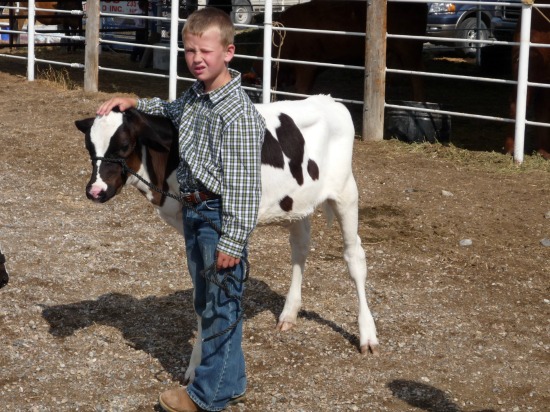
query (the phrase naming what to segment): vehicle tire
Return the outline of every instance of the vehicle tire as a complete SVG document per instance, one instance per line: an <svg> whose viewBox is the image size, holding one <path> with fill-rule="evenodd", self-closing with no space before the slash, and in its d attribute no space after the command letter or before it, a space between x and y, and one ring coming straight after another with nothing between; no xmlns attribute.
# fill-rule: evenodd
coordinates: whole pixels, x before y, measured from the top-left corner
<svg viewBox="0 0 550 412"><path fill-rule="evenodd" d="M478 31L477 24L477 17L469 17L459 24L457 28L457 38L469 40L476 40ZM475 43L465 43L461 42L456 44L457 50L462 54L470 57L475 56L477 48L485 46L485 44ZM479 40L487 40L489 37L487 26L483 21L480 21L479 28Z"/></svg>
<svg viewBox="0 0 550 412"><path fill-rule="evenodd" d="M253 10L251 5L248 0L234 0L232 9L231 14L231 18L234 24L251 24L253 17Z"/></svg>

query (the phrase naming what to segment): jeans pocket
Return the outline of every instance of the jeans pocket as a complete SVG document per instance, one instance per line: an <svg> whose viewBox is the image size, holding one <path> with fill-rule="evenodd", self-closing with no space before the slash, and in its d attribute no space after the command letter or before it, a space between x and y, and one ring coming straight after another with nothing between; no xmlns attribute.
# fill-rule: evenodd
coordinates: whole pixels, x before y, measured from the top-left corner
<svg viewBox="0 0 550 412"><path fill-rule="evenodd" d="M204 207L208 210L211 211L215 211L219 210L221 206L221 202L220 199L211 199L203 202Z"/></svg>

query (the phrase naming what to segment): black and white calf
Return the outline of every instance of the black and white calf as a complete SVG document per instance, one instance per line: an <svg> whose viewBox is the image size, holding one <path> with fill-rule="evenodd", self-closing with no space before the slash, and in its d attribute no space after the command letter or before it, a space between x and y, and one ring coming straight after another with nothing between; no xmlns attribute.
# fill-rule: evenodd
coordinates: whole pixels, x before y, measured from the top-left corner
<svg viewBox="0 0 550 412"><path fill-rule="evenodd" d="M295 325L301 304L301 283L310 241L310 216L317 206L323 206L329 218L336 216L341 226L344 244L344 258L356 287L359 305L360 351L377 353L378 343L375 324L367 304L365 286L367 271L365 255L358 233L358 191L352 172L352 150L354 139L354 127L348 110L329 96L314 96L302 101L284 101L256 106L266 121L267 127L262 152L262 194L258 223L287 222L290 232L292 264L292 282L277 327L285 331ZM181 206L178 201L152 191L136 177L124 173L120 164L96 159L103 157L125 159L129 167L157 186L175 193L180 193L175 173L178 161L177 133L169 120L144 114L133 109L123 113L113 112L106 116L75 121L76 127L85 134L86 146L92 159L93 171L86 189L88 198L97 202L105 202L115 196L126 183L135 186L153 203L164 220L181 232L183 227ZM200 358L200 339L194 349L186 377L192 378L194 369Z"/></svg>

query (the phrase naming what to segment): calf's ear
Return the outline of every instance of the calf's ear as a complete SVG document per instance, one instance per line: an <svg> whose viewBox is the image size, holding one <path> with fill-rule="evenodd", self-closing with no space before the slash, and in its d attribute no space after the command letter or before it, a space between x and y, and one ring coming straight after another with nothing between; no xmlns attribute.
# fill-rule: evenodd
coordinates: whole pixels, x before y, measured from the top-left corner
<svg viewBox="0 0 550 412"><path fill-rule="evenodd" d="M171 149L173 135L160 120L161 119L154 116L147 118L141 113L135 109L130 109L125 112L125 125L130 128L139 141L146 146L158 152L169 152Z"/></svg>
<svg viewBox="0 0 550 412"><path fill-rule="evenodd" d="M172 140L171 135L166 133L157 133L159 132L148 124L147 127L143 128L140 133L139 140L146 146L158 152L169 152L171 148Z"/></svg>
<svg viewBox="0 0 550 412"><path fill-rule="evenodd" d="M84 134L88 133L92 126L95 119L93 118L86 118L88 119L79 120L75 121L75 124L79 131L80 130Z"/></svg>

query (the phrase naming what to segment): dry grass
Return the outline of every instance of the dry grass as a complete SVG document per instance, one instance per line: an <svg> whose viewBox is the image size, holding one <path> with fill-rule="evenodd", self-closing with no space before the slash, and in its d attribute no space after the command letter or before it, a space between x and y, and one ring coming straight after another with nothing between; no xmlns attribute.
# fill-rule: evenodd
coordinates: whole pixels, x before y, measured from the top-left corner
<svg viewBox="0 0 550 412"><path fill-rule="evenodd" d="M75 90L80 88L81 86L71 79L69 71L65 68L55 68L51 66L48 66L44 68L38 68L37 73L37 79L45 81L53 84L56 88L60 88L63 90Z"/></svg>
<svg viewBox="0 0 550 412"><path fill-rule="evenodd" d="M442 144L420 143L409 144L393 139L382 142L387 148L387 152L415 153L444 161L451 161L455 167L466 167L483 171L496 173L513 174L536 171L545 172L550 172L550 162L549 162L536 153L524 156L524 160L522 164L516 164L512 156L496 152L480 151L475 151L459 148L452 144L446 145Z"/></svg>

